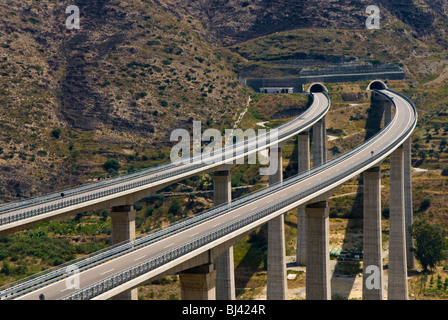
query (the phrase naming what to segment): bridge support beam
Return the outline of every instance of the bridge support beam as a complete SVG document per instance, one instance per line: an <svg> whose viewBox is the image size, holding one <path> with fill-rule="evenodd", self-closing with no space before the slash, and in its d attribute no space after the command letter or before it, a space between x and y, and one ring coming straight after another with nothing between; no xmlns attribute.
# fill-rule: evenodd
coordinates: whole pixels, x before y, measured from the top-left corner
<svg viewBox="0 0 448 320"><path fill-rule="evenodd" d="M298 207L297 230L297 239L296 262L297 265L306 265L306 223L305 206L300 206L302 207ZM298 138L298 172L299 174L310 170L310 144L309 131L299 133Z"/></svg>
<svg viewBox="0 0 448 320"><path fill-rule="evenodd" d="M375 167L367 170L363 174L363 206L364 210L363 249L363 289L362 296L363 300L383 300L383 275L382 252L381 219L381 174L380 167Z"/></svg>
<svg viewBox="0 0 448 320"><path fill-rule="evenodd" d="M401 146L392 153L390 157L390 190L389 243L389 257L388 280L388 300L408 300L407 269L406 246L405 215L404 186L404 162L403 147Z"/></svg>
<svg viewBox="0 0 448 320"><path fill-rule="evenodd" d="M268 247L267 270L267 300L287 300L287 295L286 263L285 257L286 255L284 225L284 215L282 214L268 222ZM271 185L283 181L282 150L280 146L279 148L271 151L271 158L277 157L278 169L274 175L269 175L269 184Z"/></svg>
<svg viewBox="0 0 448 320"><path fill-rule="evenodd" d="M218 171L214 172L214 205L216 206L222 204L231 202L231 174L229 169L224 171Z"/></svg>
<svg viewBox="0 0 448 320"><path fill-rule="evenodd" d="M313 126L313 167L316 167L326 162L326 152L324 151L326 144L326 138L325 117L319 121Z"/></svg>
<svg viewBox="0 0 448 320"><path fill-rule="evenodd" d="M383 104L384 106L384 126L386 126L391 122L392 118L392 103L388 100L384 100Z"/></svg>
<svg viewBox="0 0 448 320"><path fill-rule="evenodd" d="M322 149L323 163L326 163L327 161L327 144L326 125L326 116L324 116L321 121L322 121Z"/></svg>
<svg viewBox="0 0 448 320"><path fill-rule="evenodd" d="M405 223L406 241L406 245L407 269L415 269L414 254L412 250L411 250L414 246L413 238L410 231L410 227L413 222L413 207L412 184L412 175L411 152L411 139L409 138L403 143L404 161L404 181L405 203Z"/></svg>
<svg viewBox="0 0 448 320"><path fill-rule="evenodd" d="M235 283L234 268L233 245L215 260L216 272L216 300L235 300ZM216 206L222 204L231 202L231 174L229 169L224 171L218 171L214 173L214 205Z"/></svg>
<svg viewBox="0 0 448 320"><path fill-rule="evenodd" d="M112 237L111 241L112 245L128 240L133 241L135 238L135 216L136 212L132 204L131 205L123 206L113 207L110 212L111 222L111 233ZM111 299L115 300L137 300L137 289L132 289L121 293Z"/></svg>
<svg viewBox="0 0 448 320"><path fill-rule="evenodd" d="M204 265L186 270L180 273L181 293L181 300L215 300L216 294L216 272L212 263Z"/></svg>
<svg viewBox="0 0 448 320"><path fill-rule="evenodd" d="M306 206L307 230L307 244L306 277L306 300L331 300L331 288L329 262L329 210L328 201L324 201L311 204Z"/></svg>

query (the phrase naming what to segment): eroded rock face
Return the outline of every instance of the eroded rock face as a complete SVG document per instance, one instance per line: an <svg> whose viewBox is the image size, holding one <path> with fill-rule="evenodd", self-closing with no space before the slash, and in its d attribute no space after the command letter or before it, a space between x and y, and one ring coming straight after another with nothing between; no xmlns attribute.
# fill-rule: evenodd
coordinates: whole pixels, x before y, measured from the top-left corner
<svg viewBox="0 0 448 320"><path fill-rule="evenodd" d="M178 20L150 1L132 0L81 0L77 1L29 0L1 0L0 5L0 149L0 200L25 197L43 193L88 179L89 172L100 169L105 157L114 156L127 163L127 155L122 151L125 147L142 153L153 148L168 147L170 143L170 132L176 128L190 129L191 119L232 124L237 111L245 105L247 94L242 88L233 69L234 57L227 58L230 52L223 53L199 37L191 26ZM80 29L66 28L67 6L75 4L80 10ZM62 128L61 138L51 137L51 131L56 128Z"/></svg>
<svg viewBox="0 0 448 320"><path fill-rule="evenodd" d="M206 37L211 41L217 41L227 44L233 44L265 35L287 30L307 28L356 29L364 28L367 15L365 12L367 7L373 3L367 0L338 0L328 1L324 0L310 1L301 0L291 1L253 0L244 1L236 0L208 0L190 1L168 0L154 0L158 5L180 17L193 16L199 18L206 27ZM426 0L428 7L417 7L412 0L389 0L378 3L379 7L411 26L421 35L433 32L434 12L433 1ZM435 7L446 14L448 10L447 0L439 0L434 3ZM387 19L387 16L383 10L382 18Z"/></svg>

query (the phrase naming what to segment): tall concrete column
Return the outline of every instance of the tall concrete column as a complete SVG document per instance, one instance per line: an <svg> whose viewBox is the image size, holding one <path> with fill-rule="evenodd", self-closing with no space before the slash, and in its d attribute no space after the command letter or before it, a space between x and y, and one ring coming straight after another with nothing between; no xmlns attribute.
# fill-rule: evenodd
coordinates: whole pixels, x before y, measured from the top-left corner
<svg viewBox="0 0 448 320"><path fill-rule="evenodd" d="M305 131L307 132L301 132L298 136L298 173L300 173L305 172L310 170L310 137L309 131Z"/></svg>
<svg viewBox="0 0 448 320"><path fill-rule="evenodd" d="M392 118L392 105L389 100L383 100L384 108L384 125L386 126L391 122ZM385 99L387 98L382 98Z"/></svg>
<svg viewBox="0 0 448 320"><path fill-rule="evenodd" d="M267 272L267 300L287 300L287 289L286 266L286 262L285 258L286 254L285 247L284 224L284 216L283 214L269 221L268 226L268 249Z"/></svg>
<svg viewBox="0 0 448 320"><path fill-rule="evenodd" d="M216 273L212 264L203 265L183 271L179 276L181 285L181 300L215 300L216 294Z"/></svg>
<svg viewBox="0 0 448 320"><path fill-rule="evenodd" d="M216 271L216 300L235 300L235 284L234 267L233 246L232 246L216 259L215 263ZM214 173L214 205L216 206L222 204L231 202L231 174L229 169L225 171L218 171Z"/></svg>
<svg viewBox="0 0 448 320"><path fill-rule="evenodd" d="M285 245L284 222L284 215L282 214L268 222L268 248L267 271L267 300L287 300L287 295L286 263L285 257L286 253ZM269 184L271 185L282 181L283 177L282 170L283 172L282 159L282 150L280 146L277 150L271 150L271 157L277 157L278 169L276 174L269 176Z"/></svg>
<svg viewBox="0 0 448 320"><path fill-rule="evenodd" d="M111 233L112 237L111 241L112 245L128 240L133 241L135 238L135 219L136 211L132 205L123 206L113 207L110 212L111 222Z"/></svg>
<svg viewBox="0 0 448 320"><path fill-rule="evenodd" d="M405 221L406 243L407 269L415 269L414 257L414 252L410 249L414 247L413 238L410 231L410 227L413 222L413 206L412 183L411 143L410 137L403 143L404 161L404 181L405 203Z"/></svg>
<svg viewBox="0 0 448 320"><path fill-rule="evenodd" d="M364 213L363 217L364 222L363 239L363 289L362 296L363 300L383 300L383 275L382 252L381 221L381 172L379 167L374 167L363 172L363 203Z"/></svg>
<svg viewBox="0 0 448 320"><path fill-rule="evenodd" d="M326 117L324 116L322 120L322 156L323 162L321 163L326 163L327 161L327 144L326 125Z"/></svg>
<svg viewBox="0 0 448 320"><path fill-rule="evenodd" d="M297 239L296 262L297 265L306 265L306 223L305 206L300 206L302 207L298 207L297 230ZM299 174L310 170L310 144L309 131L299 133L298 138L298 172Z"/></svg>
<svg viewBox="0 0 448 320"><path fill-rule="evenodd" d="M120 243L127 240L133 241L135 238L135 217L136 211L132 205L113 207L110 213L111 221L111 233L112 237L111 242L112 245ZM114 300L137 300L137 289L132 289L124 292L112 298Z"/></svg>
<svg viewBox="0 0 448 320"><path fill-rule="evenodd" d="M405 216L404 187L404 160L403 149L401 146L391 154L390 161L390 195L389 236L389 257L388 280L388 299L393 300L408 300L407 269L406 247Z"/></svg>
<svg viewBox="0 0 448 320"><path fill-rule="evenodd" d="M313 127L313 167L316 167L324 163L324 153L323 149L324 145L323 134L323 120L319 120Z"/></svg>
<svg viewBox="0 0 448 320"><path fill-rule="evenodd" d="M231 174L229 169L224 171L218 171L214 173L214 205L216 206L222 204L231 202Z"/></svg>
<svg viewBox="0 0 448 320"><path fill-rule="evenodd" d="M331 300L331 288L329 262L329 208L327 200L322 202L314 203L306 206L307 230L307 247L306 270L306 300Z"/></svg>
<svg viewBox="0 0 448 320"><path fill-rule="evenodd" d="M269 175L268 179L269 181L269 185L273 185L274 184L282 181L283 179L283 173L282 154L282 149L283 148L280 147L276 148L272 148L271 153L270 155L271 159L277 158L277 162L278 166L277 170L275 174Z"/></svg>

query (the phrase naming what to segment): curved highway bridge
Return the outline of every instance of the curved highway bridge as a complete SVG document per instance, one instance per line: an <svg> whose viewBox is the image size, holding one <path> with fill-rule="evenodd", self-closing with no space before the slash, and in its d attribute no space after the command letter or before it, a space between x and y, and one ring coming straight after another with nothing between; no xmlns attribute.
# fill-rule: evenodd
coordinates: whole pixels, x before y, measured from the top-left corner
<svg viewBox="0 0 448 320"><path fill-rule="evenodd" d="M235 299L232 246L243 237L262 224L268 223L268 299L287 299L285 248L283 222L285 212L298 207L298 239L297 262L307 266L306 299L331 299L328 240L328 197L345 182L363 173L364 190L364 280L376 274L375 282L364 283L363 299L383 299L381 237L380 164L386 157L391 156L391 181L389 274L388 299L407 299L407 272L410 243L405 227L412 222L410 171L410 153L409 138L417 123L417 112L414 104L406 97L389 89L380 81L374 81L369 86L373 98L385 107L385 128L358 147L326 163L325 116L331 104L323 84L311 85L312 104L301 116L278 128L278 141L267 133L223 149L222 155L209 165L196 160L186 164L171 164L102 182L64 191L64 198L58 193L0 207L0 234L7 234L42 221L82 211L112 208L112 247L16 283L0 288L0 299L38 299L44 295L46 299L135 299L137 286L169 274L180 274L183 299ZM177 181L205 172L214 172L215 202L216 207L197 216L135 239L135 232L133 203ZM270 187L231 202L230 171L238 159L268 148L278 167L276 173L269 176ZM282 144L298 133L299 149L299 174L285 181L282 176ZM313 168L310 170L309 131L313 129Z"/></svg>

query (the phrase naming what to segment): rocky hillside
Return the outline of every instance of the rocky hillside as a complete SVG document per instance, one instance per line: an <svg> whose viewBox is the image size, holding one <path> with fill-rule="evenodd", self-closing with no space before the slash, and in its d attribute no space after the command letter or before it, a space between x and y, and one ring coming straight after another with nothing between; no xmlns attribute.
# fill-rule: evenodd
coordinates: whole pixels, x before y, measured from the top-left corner
<svg viewBox="0 0 448 320"><path fill-rule="evenodd" d="M176 0L79 0L75 3L80 9L80 29L66 29L67 9L71 1L2 0L0 6L0 202L27 197L87 181L104 178L111 175L100 166L110 158L118 159L121 165L120 172L126 172L168 161L169 135L174 128L190 128L192 120L202 120L204 124L222 129L232 127L240 112L244 109L249 92L236 81L242 68L249 74L265 76L269 74L276 76L282 68L291 64L300 66L327 61L350 61L391 62L405 67L414 82L405 85L406 92L425 110L437 110L448 98L437 88L446 81L448 60L447 56L448 4L446 0L389 0L380 2L382 30L365 30L367 0L348 1L344 0L325 1L217 0L180 1ZM419 91L416 86L429 81L440 84Z"/></svg>
<svg viewBox="0 0 448 320"><path fill-rule="evenodd" d="M190 1L168 0L154 0L162 7L180 17L196 17L201 21L205 28L204 34L210 39L227 44L231 44L278 32L296 29L314 28L337 29L365 29L366 13L366 8L374 3L367 0L338 0L326 1L322 0L308 1L301 0L295 1L249 0L206 0ZM417 1L409 0L387 0L378 3L383 23L387 23L392 19L396 18L410 26L421 36L436 37L445 37L444 31L438 28L439 23L447 17L448 5L447 0L421 0Z"/></svg>
<svg viewBox="0 0 448 320"><path fill-rule="evenodd" d="M101 166L111 156L120 160L122 170L132 170L168 160L163 158L162 149L169 146L169 135L174 128L189 128L193 119L202 121L219 128L232 127L237 115L245 106L248 94L237 81L234 66L237 57L229 51L205 42L188 22L180 21L148 0L80 0L75 3L80 9L80 29L67 29L66 20L69 16L65 10L73 1L2 0L0 6L0 201L30 196L106 175Z"/></svg>

